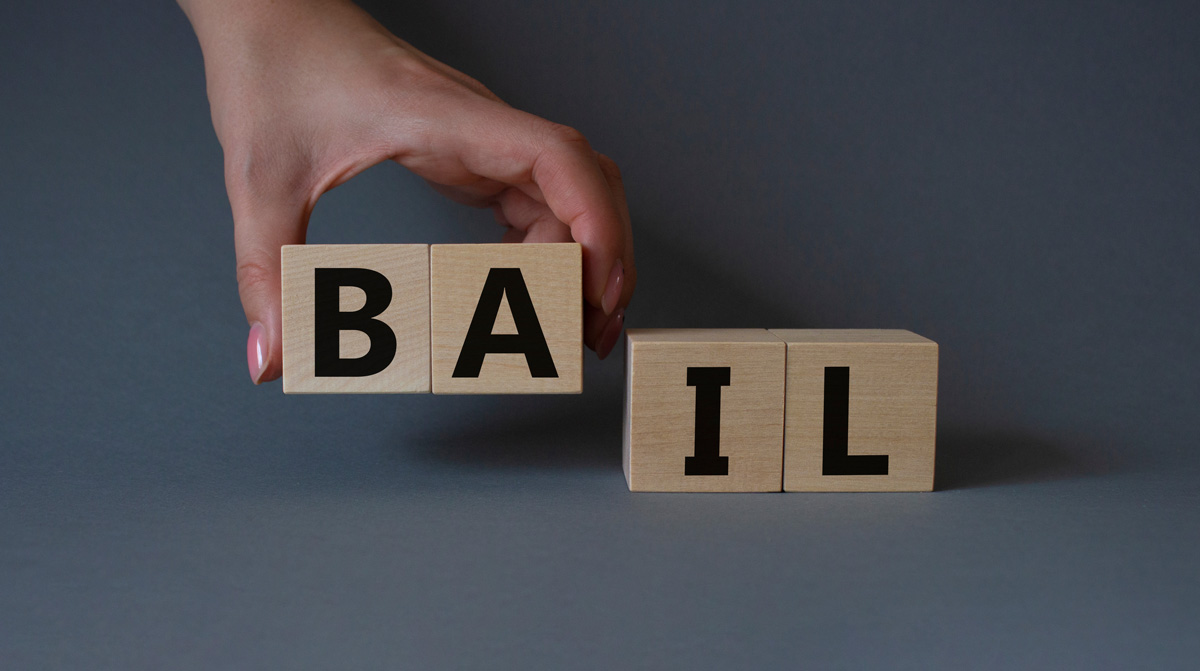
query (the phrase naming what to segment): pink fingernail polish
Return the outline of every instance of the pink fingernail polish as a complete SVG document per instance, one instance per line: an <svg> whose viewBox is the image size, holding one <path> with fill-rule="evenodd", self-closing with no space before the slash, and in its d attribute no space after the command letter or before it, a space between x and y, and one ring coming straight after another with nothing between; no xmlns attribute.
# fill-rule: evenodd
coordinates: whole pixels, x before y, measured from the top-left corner
<svg viewBox="0 0 1200 671"><path fill-rule="evenodd" d="M254 384L258 384L267 367L267 356L268 346L265 328L259 323L255 321L250 330L247 345L247 359L250 377Z"/></svg>
<svg viewBox="0 0 1200 671"><path fill-rule="evenodd" d="M606 315L611 315L617 304L620 299L623 287L623 263L619 258L615 263L612 269L603 295L601 299L601 308Z"/></svg>
<svg viewBox="0 0 1200 671"><path fill-rule="evenodd" d="M605 359L611 352L619 338L623 329L625 310L620 308L610 320L598 342L597 353L601 360Z"/></svg>

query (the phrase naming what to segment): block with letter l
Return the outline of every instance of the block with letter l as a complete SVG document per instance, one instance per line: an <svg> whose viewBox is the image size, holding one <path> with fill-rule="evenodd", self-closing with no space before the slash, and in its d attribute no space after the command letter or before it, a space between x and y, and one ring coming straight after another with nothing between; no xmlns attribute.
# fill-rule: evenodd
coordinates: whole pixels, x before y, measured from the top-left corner
<svg viewBox="0 0 1200 671"><path fill-rule="evenodd" d="M787 392L784 451L784 491L932 491L934 475L938 357L937 343L905 330L856 330L774 329L770 332L787 343Z"/></svg>

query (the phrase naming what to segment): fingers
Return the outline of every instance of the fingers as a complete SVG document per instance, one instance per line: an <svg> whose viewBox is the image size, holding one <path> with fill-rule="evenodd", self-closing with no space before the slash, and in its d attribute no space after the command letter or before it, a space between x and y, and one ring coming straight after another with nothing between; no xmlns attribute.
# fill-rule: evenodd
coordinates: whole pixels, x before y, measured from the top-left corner
<svg viewBox="0 0 1200 671"><path fill-rule="evenodd" d="M614 161L594 151L579 132L510 108L477 108L478 117L456 124L453 143L461 162L456 168L444 161L412 161L407 164L439 173L432 181L453 182L458 201L487 200L496 182L515 186L494 195L498 220L511 228L503 239L510 242L559 241L573 240L582 244L585 312L585 342L603 358L612 350L624 325L624 311L636 283L631 226L622 178ZM472 183L465 175L479 175L487 179Z"/></svg>
<svg viewBox="0 0 1200 671"><path fill-rule="evenodd" d="M549 139L534 159L530 175L555 217L569 227L572 238L583 246L584 282L584 296L586 301L610 317L622 306L620 300L623 293L626 231L620 212L620 206L613 194L595 153L577 131L567 129L551 131Z"/></svg>
<svg viewBox="0 0 1200 671"><path fill-rule="evenodd" d="M571 230L554 216L553 212L544 204L536 201L515 187L504 190L496 199L495 208L499 222L511 229L506 241L512 241L548 243L573 242Z"/></svg>
<svg viewBox="0 0 1200 671"><path fill-rule="evenodd" d="M603 359L610 353L620 336L624 323L624 308L630 300L636 281L636 268L634 262L631 225L624 188L619 169L610 158L601 154L594 154L596 164L604 181L607 197L615 208L623 243L606 280L599 304L589 301L585 311L585 343ZM547 202L541 202L522 190L511 188L500 193L496 198L495 210L499 222L511 228L504 238L505 242L559 242L572 240L581 227L572 228L563 223ZM539 188L536 193L545 197L545 192Z"/></svg>
<svg viewBox="0 0 1200 671"><path fill-rule="evenodd" d="M538 202L520 190L513 188L500 193L493 208L498 222L510 228L504 237L504 242L570 242L572 238L570 229L556 218L547 205ZM624 308L618 308L612 315L605 314L603 309L584 303L584 340L586 345L597 352L601 359L605 358L613 348L623 328L624 320Z"/></svg>
<svg viewBox="0 0 1200 671"><path fill-rule="evenodd" d="M611 315L606 315L598 308L584 304L584 339L587 346L593 349L601 360L605 359L615 347L624 328L625 308L619 308Z"/></svg>
<svg viewBox="0 0 1200 671"><path fill-rule="evenodd" d="M624 241L623 254L621 258L624 271L624 280L622 290L617 304L622 307L627 306L631 299L636 283L637 276L634 252L632 227L623 180L619 169L614 161L606 155L597 154L597 159L616 204L622 220L624 232Z"/></svg>
<svg viewBox="0 0 1200 671"><path fill-rule="evenodd" d="M622 270L617 286L612 297L605 297L618 307L607 317L605 325L600 329L594 348L600 359L606 358L617 344L624 326L625 316L625 308L629 302L636 284L637 275L633 252L632 229L622 177L615 161L602 154L597 154L597 160L622 220L625 242L622 254L618 262ZM602 313L591 316L595 321L603 320Z"/></svg>
<svg viewBox="0 0 1200 671"><path fill-rule="evenodd" d="M627 301L625 261L633 261L628 251L628 227L622 213L623 195L615 197L598 156L578 131L490 101L482 101L448 120L439 137L426 139L421 145L433 149L403 155L399 161L431 181L457 186L469 183L471 174L516 187L533 201L546 205L553 217L570 229L571 238L583 246L584 300L609 317ZM457 161L446 161L446 155L457 156Z"/></svg>
<svg viewBox="0 0 1200 671"><path fill-rule="evenodd" d="M247 343L247 362L251 379L256 384L276 379L282 374L281 267L280 260L282 245L303 244L310 208L297 199L256 197L245 189L231 187L229 191L234 213L238 289L247 320L251 327Z"/></svg>

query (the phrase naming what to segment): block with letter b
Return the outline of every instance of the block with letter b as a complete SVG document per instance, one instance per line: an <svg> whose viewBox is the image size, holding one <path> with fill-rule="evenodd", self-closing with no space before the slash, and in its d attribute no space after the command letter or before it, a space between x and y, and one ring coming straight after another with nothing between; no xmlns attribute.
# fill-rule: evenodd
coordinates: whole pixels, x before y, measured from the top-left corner
<svg viewBox="0 0 1200 671"><path fill-rule="evenodd" d="M583 320L582 287L582 247L576 243L554 244L483 244L433 245L431 249L431 332L432 386L434 394L472 394L577 393L582 392Z"/></svg>
<svg viewBox="0 0 1200 671"><path fill-rule="evenodd" d="M430 391L429 346L429 245L367 245L290 245L282 247L283 386L285 393L426 393Z"/></svg>
<svg viewBox="0 0 1200 671"><path fill-rule="evenodd" d="M785 491L932 491L935 449L938 346L935 342L904 330L782 330L770 332L787 343L787 393L784 468Z"/></svg>
<svg viewBox="0 0 1200 671"><path fill-rule="evenodd" d="M670 491L723 492L778 491L782 490L785 344L764 329L629 329L626 333L626 385L623 465L629 488L634 491Z"/></svg>

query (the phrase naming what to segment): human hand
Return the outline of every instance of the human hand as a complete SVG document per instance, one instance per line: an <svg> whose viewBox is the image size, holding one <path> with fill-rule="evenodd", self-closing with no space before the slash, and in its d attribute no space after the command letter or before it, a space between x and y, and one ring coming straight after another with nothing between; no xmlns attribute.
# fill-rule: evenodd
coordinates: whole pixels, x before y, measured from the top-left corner
<svg viewBox="0 0 1200 671"><path fill-rule="evenodd" d="M624 312L636 283L631 227L621 177L613 160L594 151L578 131L509 107L477 81L425 55L393 35L348 0L297 0L283 4L260 0L179 0L201 41L214 128L224 150L226 184L234 219L239 293L251 329L246 349L250 373L255 384L280 377L282 366L280 247L304 242L310 214L322 194L383 160L394 160L428 181L436 190L459 203L492 208L498 221L507 227L505 242L580 242L583 250L584 340L602 359L612 350L623 328Z"/></svg>

